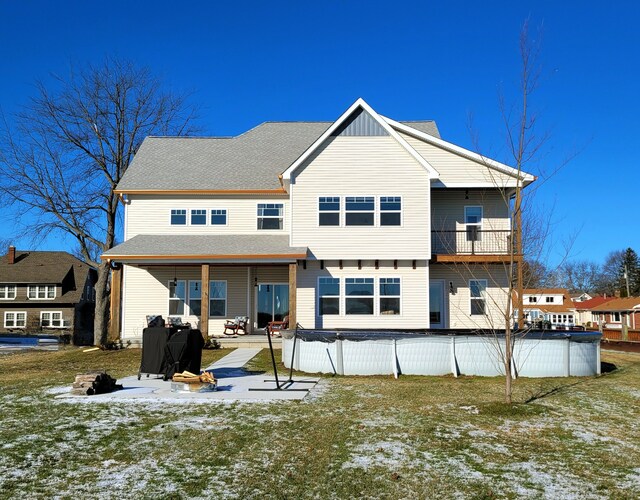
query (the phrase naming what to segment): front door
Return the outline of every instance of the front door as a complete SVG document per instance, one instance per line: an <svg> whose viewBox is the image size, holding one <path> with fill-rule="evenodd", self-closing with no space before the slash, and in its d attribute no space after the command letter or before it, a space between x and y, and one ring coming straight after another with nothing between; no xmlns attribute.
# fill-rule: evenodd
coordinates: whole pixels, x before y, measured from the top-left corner
<svg viewBox="0 0 640 500"><path fill-rule="evenodd" d="M256 299L257 311L257 328L264 329L270 321L282 321L289 313L289 286L286 284L270 283L259 283L257 289L257 295Z"/></svg>
<svg viewBox="0 0 640 500"><path fill-rule="evenodd" d="M444 294L445 288L443 280L432 280L429 284L429 302L430 328L435 329L441 329L445 328L446 322L445 317L446 313L445 306L445 296Z"/></svg>

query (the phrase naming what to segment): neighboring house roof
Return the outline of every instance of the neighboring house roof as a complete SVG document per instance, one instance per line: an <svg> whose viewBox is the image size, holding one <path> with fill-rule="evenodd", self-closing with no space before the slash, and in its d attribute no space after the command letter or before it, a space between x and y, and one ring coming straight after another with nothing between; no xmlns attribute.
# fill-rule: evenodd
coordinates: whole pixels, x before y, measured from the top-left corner
<svg viewBox="0 0 640 500"><path fill-rule="evenodd" d="M615 298L602 304L592 308L591 311L598 312L617 312L637 310L640 309L640 297L628 297L624 298Z"/></svg>
<svg viewBox="0 0 640 500"><path fill-rule="evenodd" d="M166 258L177 260L203 259L208 260L243 259L294 259L307 257L307 247L289 247L289 235L182 235L178 236L164 235L137 235L104 253L101 259L125 261L162 260Z"/></svg>
<svg viewBox="0 0 640 500"><path fill-rule="evenodd" d="M568 289L562 288L530 288L528 289L523 289L523 295L562 295L569 299Z"/></svg>
<svg viewBox="0 0 640 500"><path fill-rule="evenodd" d="M16 251L14 264L9 264L7 253L0 258L0 283L27 285L32 284L50 284L61 285L64 281L67 288L61 295L52 300L47 300L46 304L65 303L76 303L80 301L86 281L87 275L92 268L86 263L66 252L56 251Z"/></svg>
<svg viewBox="0 0 640 500"><path fill-rule="evenodd" d="M587 300L578 302L574 302L574 305L577 310L589 310L615 299L614 297L605 297L599 296Z"/></svg>
<svg viewBox="0 0 640 500"><path fill-rule="evenodd" d="M278 176L293 163L331 126L333 122L266 122L236 137L146 137L117 187L117 192L209 189L214 190L282 190ZM439 137L437 126L433 121L405 122L422 132Z"/></svg>

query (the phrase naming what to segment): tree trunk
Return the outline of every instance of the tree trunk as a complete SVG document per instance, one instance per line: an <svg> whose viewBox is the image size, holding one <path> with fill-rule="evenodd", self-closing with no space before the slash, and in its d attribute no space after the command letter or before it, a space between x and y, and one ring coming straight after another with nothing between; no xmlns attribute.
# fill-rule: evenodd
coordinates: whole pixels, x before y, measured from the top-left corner
<svg viewBox="0 0 640 500"><path fill-rule="evenodd" d="M109 311L108 288L108 283L110 270L108 262L104 262L99 265L97 272L98 277L95 287L96 296L95 309L94 332L94 345L100 346L105 344L107 337L108 315Z"/></svg>

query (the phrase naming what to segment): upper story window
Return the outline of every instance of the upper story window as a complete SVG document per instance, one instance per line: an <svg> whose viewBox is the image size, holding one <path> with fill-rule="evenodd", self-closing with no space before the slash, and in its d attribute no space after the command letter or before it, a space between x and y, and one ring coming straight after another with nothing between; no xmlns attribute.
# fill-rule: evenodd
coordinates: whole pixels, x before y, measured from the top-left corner
<svg viewBox="0 0 640 500"><path fill-rule="evenodd" d="M187 211L184 209L171 209L171 225L186 225L187 219Z"/></svg>
<svg viewBox="0 0 640 500"><path fill-rule="evenodd" d="M546 303L552 303L554 302L554 298L552 297L546 297L545 300Z"/></svg>
<svg viewBox="0 0 640 500"><path fill-rule="evenodd" d="M279 230L283 229L283 225L284 205L280 203L274 203L270 204L258 204L257 209L257 229L262 230Z"/></svg>
<svg viewBox="0 0 640 500"><path fill-rule="evenodd" d="M56 285L29 285L28 290L28 299L37 299L50 300L56 297Z"/></svg>
<svg viewBox="0 0 640 500"><path fill-rule="evenodd" d="M340 279L331 277L318 277L318 284L319 308L319 315L340 315Z"/></svg>
<svg viewBox="0 0 640 500"><path fill-rule="evenodd" d="M19 312L7 311L4 315L4 328L25 328L26 324L27 313L23 311Z"/></svg>
<svg viewBox="0 0 640 500"><path fill-rule="evenodd" d="M486 315L486 297L487 279L481 279L479 280L469 280L470 294L470 315Z"/></svg>
<svg viewBox="0 0 640 500"><path fill-rule="evenodd" d="M340 226L340 197L319 197L319 226Z"/></svg>
<svg viewBox="0 0 640 500"><path fill-rule="evenodd" d="M190 215L190 221L191 225L206 225L207 221L207 211L204 209L192 209Z"/></svg>
<svg viewBox="0 0 640 500"><path fill-rule="evenodd" d="M373 196L365 196L363 197L346 197L345 204L345 224L348 226L373 226L375 219L375 200Z"/></svg>
<svg viewBox="0 0 640 500"><path fill-rule="evenodd" d="M211 225L227 225L227 209L211 209Z"/></svg>
<svg viewBox="0 0 640 500"><path fill-rule="evenodd" d="M480 231L482 226L483 212L483 206L465 206L464 209L465 223L466 227L467 241L480 241Z"/></svg>
<svg viewBox="0 0 640 500"><path fill-rule="evenodd" d="M537 301L537 297L531 296L529 296L528 301L530 303L536 303Z"/></svg>
<svg viewBox="0 0 640 500"><path fill-rule="evenodd" d="M16 285L0 285L0 299L8 300L12 300L16 298Z"/></svg>
<svg viewBox="0 0 640 500"><path fill-rule="evenodd" d="M370 315L374 314L374 278L345 278L345 314L350 315L359 314Z"/></svg>
<svg viewBox="0 0 640 500"><path fill-rule="evenodd" d="M380 198L380 226L401 226L401 211L402 203L400 197L385 196Z"/></svg>

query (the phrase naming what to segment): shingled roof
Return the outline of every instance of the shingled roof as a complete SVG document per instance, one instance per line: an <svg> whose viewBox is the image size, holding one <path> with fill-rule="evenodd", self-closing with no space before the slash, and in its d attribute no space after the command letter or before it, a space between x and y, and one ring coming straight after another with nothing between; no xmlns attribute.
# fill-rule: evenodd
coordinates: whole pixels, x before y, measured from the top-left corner
<svg viewBox="0 0 640 500"><path fill-rule="evenodd" d="M278 176L284 171L325 132L332 122L266 122L236 137L146 137L117 187L118 192L138 190L190 190L199 189L222 190L265 190L281 188ZM439 138L438 126L432 121L402 122L420 131Z"/></svg>

